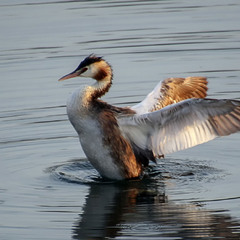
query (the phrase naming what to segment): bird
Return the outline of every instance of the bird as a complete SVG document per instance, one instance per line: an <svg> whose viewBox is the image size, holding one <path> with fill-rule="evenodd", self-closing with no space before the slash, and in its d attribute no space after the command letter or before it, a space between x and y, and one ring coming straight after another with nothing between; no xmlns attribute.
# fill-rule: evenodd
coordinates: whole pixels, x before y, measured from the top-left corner
<svg viewBox="0 0 240 240"><path fill-rule="evenodd" d="M207 98L208 82L206 77L167 78L159 82L155 88L140 102L133 106L122 107L114 106L102 100L101 97L107 93L112 85L113 77L113 71L111 65L102 57L91 54L84 59L74 71L60 78L59 81L77 77L92 78L94 82L88 85L74 91L71 96L67 101L66 107L69 120L77 133L83 150L88 160L104 179L118 180L133 179L140 178L151 161L156 163L157 159L163 157L168 154L198 145L211 140L217 137L224 136L240 131L240 101L232 99L215 99Z"/></svg>

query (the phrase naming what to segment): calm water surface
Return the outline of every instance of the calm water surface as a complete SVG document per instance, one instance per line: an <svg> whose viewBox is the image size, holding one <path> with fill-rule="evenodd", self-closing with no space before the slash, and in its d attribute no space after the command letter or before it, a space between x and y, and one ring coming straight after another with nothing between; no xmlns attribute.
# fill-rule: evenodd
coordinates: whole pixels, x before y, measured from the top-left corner
<svg viewBox="0 0 240 240"><path fill-rule="evenodd" d="M0 240L17 239L191 239L240 239L240 148L240 134L218 139L194 148L167 156L156 165L151 166L142 180L118 183L110 182L103 182L88 162L79 144L77 136L67 119L65 111L65 102L70 93L82 83L76 79L60 83L56 80L74 69L85 56L94 53L104 56L114 67L114 86L104 100L119 106L131 105L139 101L162 79L169 77L183 77L197 75L207 76L209 80L209 97L240 99L240 4L239 0L185 1L164 0L160 1L97 1L1 0L0 5L0 74L0 177ZM81 79L83 84L88 84L88 80Z"/></svg>

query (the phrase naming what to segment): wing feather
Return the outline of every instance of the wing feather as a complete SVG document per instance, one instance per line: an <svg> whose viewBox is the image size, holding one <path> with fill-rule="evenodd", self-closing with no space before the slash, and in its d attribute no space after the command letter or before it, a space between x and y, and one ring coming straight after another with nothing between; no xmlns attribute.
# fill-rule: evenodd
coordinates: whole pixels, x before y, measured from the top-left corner
<svg viewBox="0 0 240 240"><path fill-rule="evenodd" d="M155 87L153 91L149 93L143 101L136 105L130 108L135 111L139 114L142 114L155 111L163 108L171 104L180 102L180 101L191 98L202 98L206 97L207 91L208 90L207 85L207 79L204 77L189 77L185 78L169 78L162 81Z"/></svg>
<svg viewBox="0 0 240 240"><path fill-rule="evenodd" d="M208 141L220 136L225 136L240 131L240 101L234 100L197 99L188 99L178 103L170 105L160 110L151 113L141 114L143 115L136 114L132 116L125 117L121 117L118 119L119 125L125 137L141 149L147 149L152 151L155 157L185 149Z"/></svg>

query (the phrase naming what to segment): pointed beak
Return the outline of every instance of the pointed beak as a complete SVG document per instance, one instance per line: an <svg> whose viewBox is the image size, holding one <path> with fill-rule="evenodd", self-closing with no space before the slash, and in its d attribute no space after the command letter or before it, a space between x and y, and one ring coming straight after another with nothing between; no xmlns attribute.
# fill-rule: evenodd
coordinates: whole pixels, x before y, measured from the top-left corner
<svg viewBox="0 0 240 240"><path fill-rule="evenodd" d="M76 77L80 77L82 73L83 73L87 70L86 66L85 68L80 68L78 67L77 69L70 73L60 78L58 81L61 81Z"/></svg>
<svg viewBox="0 0 240 240"><path fill-rule="evenodd" d="M61 81L76 77L78 77L80 75L79 72L74 71L74 72L68 74L60 78L58 81Z"/></svg>

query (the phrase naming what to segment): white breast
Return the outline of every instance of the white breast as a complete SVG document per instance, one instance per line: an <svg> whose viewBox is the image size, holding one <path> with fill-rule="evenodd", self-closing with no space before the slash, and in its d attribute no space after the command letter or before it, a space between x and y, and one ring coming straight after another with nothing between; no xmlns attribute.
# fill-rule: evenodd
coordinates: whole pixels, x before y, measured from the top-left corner
<svg viewBox="0 0 240 240"><path fill-rule="evenodd" d="M110 154L109 147L103 143L103 137L101 129L96 117L94 117L94 113L90 112L89 111L88 107L84 105L80 99L82 99L82 94L79 90L74 92L72 96L67 103L67 113L70 121L77 132L79 136L80 142L85 153L88 159L91 163L97 170L102 176L113 179L118 179L120 180L124 178L121 174L118 167L115 162L112 158Z"/></svg>

